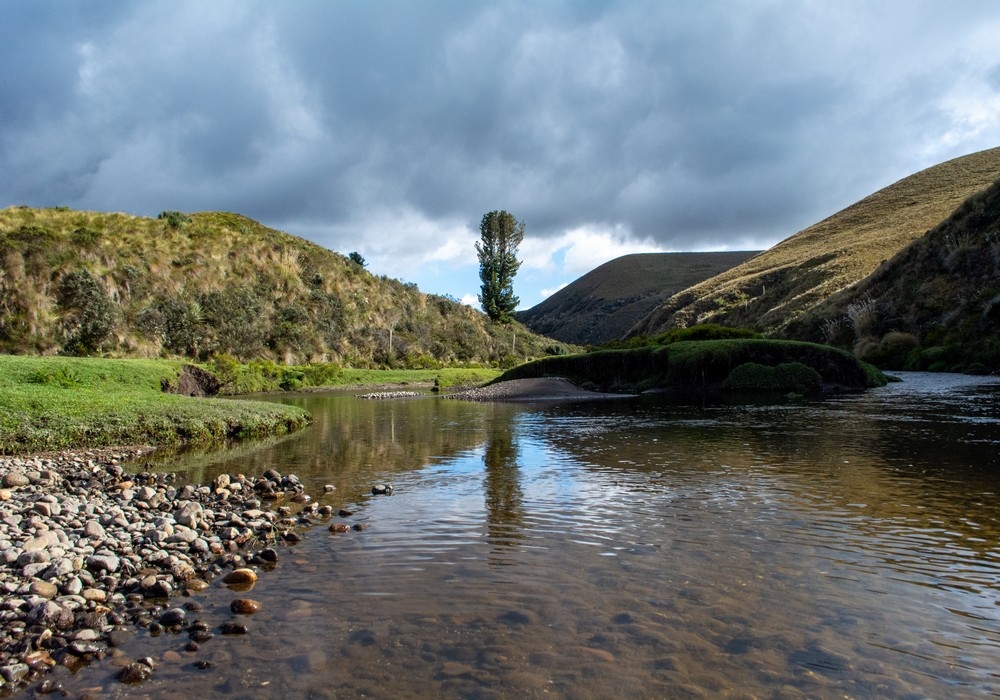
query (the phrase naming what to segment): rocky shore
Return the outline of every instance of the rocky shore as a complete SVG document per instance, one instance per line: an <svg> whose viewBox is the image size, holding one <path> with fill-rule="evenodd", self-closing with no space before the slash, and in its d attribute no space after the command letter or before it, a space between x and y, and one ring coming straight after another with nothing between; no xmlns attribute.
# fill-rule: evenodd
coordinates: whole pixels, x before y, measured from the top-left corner
<svg viewBox="0 0 1000 700"><path fill-rule="evenodd" d="M115 653L115 648L134 636L136 626L187 632L194 649L214 634L190 616L197 604L176 605L176 594L201 589L217 576L246 580L256 577L255 569L273 567L279 555L275 543L298 540L297 528L333 512L311 503L298 478L269 470L259 477L223 474L207 485L189 484L173 473L127 473L122 464L142 455L149 447L82 451L23 458L0 458L0 696L39 680L38 693L58 692L58 682L45 680L47 671L58 666L74 667ZM119 678L124 682L142 681L152 673L152 664L139 661L124 666ZM279 498L289 505L272 506Z"/></svg>

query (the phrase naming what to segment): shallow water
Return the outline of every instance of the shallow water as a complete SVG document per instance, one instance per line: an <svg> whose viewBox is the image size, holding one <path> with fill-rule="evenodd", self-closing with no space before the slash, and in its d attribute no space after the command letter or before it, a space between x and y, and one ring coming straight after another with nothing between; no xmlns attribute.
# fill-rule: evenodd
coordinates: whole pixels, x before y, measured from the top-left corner
<svg viewBox="0 0 1000 700"><path fill-rule="evenodd" d="M914 374L883 389L823 401L791 403L675 405L661 397L575 404L482 405L427 398L370 402L343 395L280 397L313 410L317 423L304 433L250 450L169 458L159 467L186 470L199 482L225 471L258 474L268 467L299 475L317 500L356 511L345 522L366 524L364 531L335 536L320 525L307 531L301 543L281 549L280 563L248 594L264 603L245 636L217 636L195 653L183 652L186 635L139 636L124 652L161 661L152 681L132 689L111 681L115 662L108 660L61 679L69 690L101 689L109 695L273 697L846 697L971 697L1000 695L1000 385L981 378ZM211 625L230 619L228 604L236 595L218 584L197 596ZM388 480L396 489L390 498L366 495L372 484Z"/></svg>

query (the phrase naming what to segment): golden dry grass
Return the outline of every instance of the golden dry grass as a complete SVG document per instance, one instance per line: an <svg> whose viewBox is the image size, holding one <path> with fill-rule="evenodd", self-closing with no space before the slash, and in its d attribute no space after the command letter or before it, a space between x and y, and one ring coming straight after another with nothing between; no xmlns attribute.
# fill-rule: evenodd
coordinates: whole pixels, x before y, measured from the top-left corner
<svg viewBox="0 0 1000 700"><path fill-rule="evenodd" d="M0 211L0 352L51 354L68 350L56 297L60 281L78 269L94 275L115 307L114 337L101 343L100 352L117 356L156 356L179 353L204 359L215 352L235 354L246 360L261 356L290 363L336 362L346 366L425 365L512 362L542 355L551 341L533 334L518 324L495 326L485 316L453 299L421 294L415 285L371 274L341 255L293 235L271 229L236 213L208 212L155 219L115 213L12 207ZM259 329L251 346L217 342L221 332L200 320L204 304L213 296L240 300L243 292L259 310L252 324ZM202 338L197 347L172 345L140 324L143 314L163 307L165 302L176 302L191 312L191 325Z"/></svg>

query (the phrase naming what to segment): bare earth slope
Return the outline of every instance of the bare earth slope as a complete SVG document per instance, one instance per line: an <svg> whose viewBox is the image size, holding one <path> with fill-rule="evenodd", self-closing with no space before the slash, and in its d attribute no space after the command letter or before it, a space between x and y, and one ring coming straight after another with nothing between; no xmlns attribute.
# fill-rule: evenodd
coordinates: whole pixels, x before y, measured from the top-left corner
<svg viewBox="0 0 1000 700"><path fill-rule="evenodd" d="M806 229L740 265L673 296L634 327L628 335L654 335L669 329L707 322L736 326L754 326L766 333L781 334L787 326L837 292L867 277L881 264L944 220L969 196L986 188L1000 177L1000 147L954 159L909 176Z"/></svg>
<svg viewBox="0 0 1000 700"><path fill-rule="evenodd" d="M599 344L622 337L633 325L676 293L733 267L752 257L757 252L713 252L709 253L659 253L626 255L608 262L591 271L531 309L517 313L515 317L534 332L569 343L580 344Z"/></svg>

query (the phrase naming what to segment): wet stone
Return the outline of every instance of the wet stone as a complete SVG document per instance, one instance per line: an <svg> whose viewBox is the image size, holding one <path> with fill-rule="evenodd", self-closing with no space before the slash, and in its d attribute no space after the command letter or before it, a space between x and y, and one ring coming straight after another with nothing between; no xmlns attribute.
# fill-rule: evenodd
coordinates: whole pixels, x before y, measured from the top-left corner
<svg viewBox="0 0 1000 700"><path fill-rule="evenodd" d="M231 602L230 607L231 611L236 614L250 615L256 613L261 607L261 602L251 599L235 599Z"/></svg>
<svg viewBox="0 0 1000 700"><path fill-rule="evenodd" d="M132 662L123 668L119 673L118 677L121 682L128 684L136 684L144 682L152 677L153 669L149 666L140 662Z"/></svg>
<svg viewBox="0 0 1000 700"><path fill-rule="evenodd" d="M186 617L186 611L182 608L173 608L163 612L158 620L161 625L168 627L178 626L184 624Z"/></svg>
<svg viewBox="0 0 1000 700"><path fill-rule="evenodd" d="M235 585L239 586L248 585L253 585L257 579L257 574L253 570L245 568L236 568L224 577L223 582L229 585Z"/></svg>

